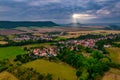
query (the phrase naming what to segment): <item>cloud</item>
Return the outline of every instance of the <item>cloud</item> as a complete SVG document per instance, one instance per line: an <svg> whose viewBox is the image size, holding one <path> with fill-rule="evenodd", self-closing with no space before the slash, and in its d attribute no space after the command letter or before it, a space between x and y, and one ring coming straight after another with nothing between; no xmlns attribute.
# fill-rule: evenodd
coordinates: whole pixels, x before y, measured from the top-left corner
<svg viewBox="0 0 120 80"><path fill-rule="evenodd" d="M0 0L0 14L1 20L5 17L6 20L8 16L8 20L14 19L10 17L14 17L15 20L52 20L57 21L62 20L59 22L66 20L64 21L71 19L72 15L75 14L79 14L79 16L81 19L82 20L94 19L101 20L101 21L106 18L109 21L111 17L111 20L119 20L115 18L118 17L116 18L120 17L120 9L119 4L120 6L120 0ZM94 20L90 20L91 22Z"/></svg>
<svg viewBox="0 0 120 80"><path fill-rule="evenodd" d="M29 2L28 1L28 5L35 6L46 5L52 3L59 3L61 1L59 0L35 0L37 1L33 0Z"/></svg>
<svg viewBox="0 0 120 80"><path fill-rule="evenodd" d="M6 6L0 6L0 12L4 12L9 11L12 9Z"/></svg>
<svg viewBox="0 0 120 80"><path fill-rule="evenodd" d="M98 14L106 15L110 14L110 11L101 9L96 12Z"/></svg>
<svg viewBox="0 0 120 80"><path fill-rule="evenodd" d="M20 3L18 2L26 2L30 0L12 0L12 1Z"/></svg>

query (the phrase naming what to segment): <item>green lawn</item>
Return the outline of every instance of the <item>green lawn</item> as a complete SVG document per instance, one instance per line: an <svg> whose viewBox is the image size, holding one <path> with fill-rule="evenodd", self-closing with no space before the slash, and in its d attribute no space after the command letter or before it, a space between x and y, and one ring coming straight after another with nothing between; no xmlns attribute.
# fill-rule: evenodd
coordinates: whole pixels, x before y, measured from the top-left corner
<svg viewBox="0 0 120 80"><path fill-rule="evenodd" d="M111 48L107 48L108 52L109 50L110 56L109 54L110 58L114 61L113 62L119 63L120 65L120 48L113 47Z"/></svg>
<svg viewBox="0 0 120 80"><path fill-rule="evenodd" d="M60 62L59 63L51 62L50 62L46 60L36 60L31 62L30 62L23 65L25 67L33 68L37 71L43 74L45 74L49 73L53 75L53 78L54 80L58 80L58 78L61 80L76 80L76 77L75 73L76 75L76 70L68 65L64 63Z"/></svg>
<svg viewBox="0 0 120 80"><path fill-rule="evenodd" d="M8 58L9 59L13 58L17 55L21 54L25 54L26 52L22 49L19 47L2 47L4 48L0 48L0 60Z"/></svg>

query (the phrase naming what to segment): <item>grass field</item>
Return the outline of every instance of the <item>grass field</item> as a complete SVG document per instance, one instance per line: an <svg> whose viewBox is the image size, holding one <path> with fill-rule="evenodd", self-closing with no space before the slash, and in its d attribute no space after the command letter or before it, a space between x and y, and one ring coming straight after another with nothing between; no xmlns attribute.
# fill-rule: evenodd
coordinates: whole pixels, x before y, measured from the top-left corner
<svg viewBox="0 0 120 80"><path fill-rule="evenodd" d="M120 65L120 48L117 48L113 47L111 48L107 48L108 52L109 50L110 56L110 58L114 61L112 62L119 63Z"/></svg>
<svg viewBox="0 0 120 80"><path fill-rule="evenodd" d="M61 62L61 63L50 62L46 60L35 60L35 61L27 63L22 66L27 67L33 68L37 71L43 74L45 74L49 73L53 75L53 79L56 80L58 80L58 78L61 80L76 80L76 75L75 77L76 70L68 65L64 63Z"/></svg>
<svg viewBox="0 0 120 80"><path fill-rule="evenodd" d="M19 80L11 74L5 71L1 73L0 74L0 80Z"/></svg>
<svg viewBox="0 0 120 80"><path fill-rule="evenodd" d="M68 35L60 36L60 38L76 38L80 36L80 34L76 34L72 35L70 34L66 34Z"/></svg>
<svg viewBox="0 0 120 80"><path fill-rule="evenodd" d="M52 43L39 43L35 44L32 44L21 46L22 48L27 47L27 48L34 47L38 47L42 46L46 47L50 47L51 45L50 44Z"/></svg>
<svg viewBox="0 0 120 80"><path fill-rule="evenodd" d="M112 68L107 72L106 72L103 78L101 79L104 80L120 80L120 70Z"/></svg>
<svg viewBox="0 0 120 80"><path fill-rule="evenodd" d="M2 36L0 36L0 40L4 40L5 38Z"/></svg>
<svg viewBox="0 0 120 80"><path fill-rule="evenodd" d="M9 59L13 58L17 55L21 54L25 54L27 52L23 50L25 49L22 48L27 47L27 48L34 47L38 47L42 46L46 47L50 47L51 45L50 44L52 43L40 43L38 44L33 44L22 46L17 46L11 47L13 46L9 47L6 47L0 48L0 60L8 58Z"/></svg>
<svg viewBox="0 0 120 80"><path fill-rule="evenodd" d="M0 60L8 58L10 59L15 57L17 55L26 53L24 50L19 47L2 47L4 48L0 48Z"/></svg>

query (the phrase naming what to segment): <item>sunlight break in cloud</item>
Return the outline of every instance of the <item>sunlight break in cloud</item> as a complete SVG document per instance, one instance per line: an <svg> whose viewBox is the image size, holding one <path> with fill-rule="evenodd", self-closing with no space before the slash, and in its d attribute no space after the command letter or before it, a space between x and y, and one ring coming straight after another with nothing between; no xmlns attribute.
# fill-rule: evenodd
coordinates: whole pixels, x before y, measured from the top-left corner
<svg viewBox="0 0 120 80"><path fill-rule="evenodd" d="M96 16L89 14L73 14L73 16L71 17L78 19L89 19L98 18Z"/></svg>

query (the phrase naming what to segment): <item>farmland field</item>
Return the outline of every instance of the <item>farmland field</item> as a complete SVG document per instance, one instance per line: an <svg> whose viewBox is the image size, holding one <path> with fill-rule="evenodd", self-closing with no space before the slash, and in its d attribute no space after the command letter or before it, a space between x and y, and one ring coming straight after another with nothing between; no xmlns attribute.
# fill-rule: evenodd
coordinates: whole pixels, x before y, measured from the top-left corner
<svg viewBox="0 0 120 80"><path fill-rule="evenodd" d="M19 34L24 33L22 31L11 29L12 30L8 29L9 30L5 29L7 30L0 30L0 35L6 35L15 34Z"/></svg>
<svg viewBox="0 0 120 80"><path fill-rule="evenodd" d="M5 39L3 36L0 36L0 39L1 41Z"/></svg>
<svg viewBox="0 0 120 80"><path fill-rule="evenodd" d="M107 72L106 72L102 80L120 80L120 70L112 68Z"/></svg>
<svg viewBox="0 0 120 80"><path fill-rule="evenodd" d="M120 65L120 48L117 48L113 47L111 48L107 48L107 49L110 53L110 57L113 61L114 62L119 63Z"/></svg>
<svg viewBox="0 0 120 80"><path fill-rule="evenodd" d="M19 80L11 74L6 71L5 71L1 73L0 74L0 80Z"/></svg>
<svg viewBox="0 0 120 80"><path fill-rule="evenodd" d="M36 44L30 44L22 46L21 45L22 48L27 47L27 48L34 47L39 47L43 46L46 47L50 47L51 45L50 44L52 43L38 43Z"/></svg>
<svg viewBox="0 0 120 80"><path fill-rule="evenodd" d="M8 42L4 41L0 41L0 44L8 44Z"/></svg>
<svg viewBox="0 0 120 80"><path fill-rule="evenodd" d="M76 70L68 65L64 63L60 62L61 63L50 62L46 60L35 60L35 61L27 63L22 66L27 67L33 68L37 71L43 74L45 74L49 73L53 75L54 80L57 80L59 78L61 80L76 80L76 75L75 77Z"/></svg>
<svg viewBox="0 0 120 80"><path fill-rule="evenodd" d="M10 59L15 57L17 55L21 54L25 54L26 52L22 49L19 47L2 47L4 48L0 48L0 60L8 58Z"/></svg>

